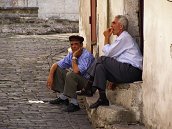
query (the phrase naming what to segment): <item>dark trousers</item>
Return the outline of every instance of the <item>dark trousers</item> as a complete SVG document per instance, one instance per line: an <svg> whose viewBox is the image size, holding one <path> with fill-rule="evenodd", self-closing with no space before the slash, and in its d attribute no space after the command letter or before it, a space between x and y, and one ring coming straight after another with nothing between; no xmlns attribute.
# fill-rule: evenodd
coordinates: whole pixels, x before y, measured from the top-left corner
<svg viewBox="0 0 172 129"><path fill-rule="evenodd" d="M106 89L106 84L107 80L111 82L120 83L130 83L136 81L140 81L142 77L142 70L138 69L139 68L134 67L131 65L126 63L122 63L117 61L113 58L109 57L102 56L95 60L95 61L92 65L88 70L88 72L93 78L94 76L93 86L99 89L104 90Z"/></svg>

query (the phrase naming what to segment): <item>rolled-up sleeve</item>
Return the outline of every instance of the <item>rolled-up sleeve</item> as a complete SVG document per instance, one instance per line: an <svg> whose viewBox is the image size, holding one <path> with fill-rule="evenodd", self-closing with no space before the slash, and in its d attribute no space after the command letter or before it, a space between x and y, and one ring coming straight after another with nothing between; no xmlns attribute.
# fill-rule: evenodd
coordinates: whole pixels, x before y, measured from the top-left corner
<svg viewBox="0 0 172 129"><path fill-rule="evenodd" d="M63 69L70 68L71 66L70 62L71 64L70 57L71 59L70 54L68 54L68 55L59 61L57 63L59 67Z"/></svg>
<svg viewBox="0 0 172 129"><path fill-rule="evenodd" d="M83 59L79 60L78 67L81 74L81 75L85 74L89 66L90 66L94 59L93 57L84 57L86 58L81 58Z"/></svg>

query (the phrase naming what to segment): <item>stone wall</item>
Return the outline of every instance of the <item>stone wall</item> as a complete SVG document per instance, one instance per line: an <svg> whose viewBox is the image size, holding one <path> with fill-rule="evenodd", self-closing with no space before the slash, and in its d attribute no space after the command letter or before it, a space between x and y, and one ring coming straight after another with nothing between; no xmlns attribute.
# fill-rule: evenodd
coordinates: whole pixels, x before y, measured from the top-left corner
<svg viewBox="0 0 172 129"><path fill-rule="evenodd" d="M38 7L38 0L1 0L0 3L0 7Z"/></svg>
<svg viewBox="0 0 172 129"><path fill-rule="evenodd" d="M0 35L11 34L29 35L46 35L50 34L65 33L78 33L79 29L79 24L77 21L59 20L54 19L46 20L35 18L20 18L14 17L16 18L10 18L0 19Z"/></svg>
<svg viewBox="0 0 172 129"><path fill-rule="evenodd" d="M3 8L9 7L13 8L13 7L17 8L15 7L21 8L26 7L24 8L31 7L37 7L39 8L38 13L38 17L42 19L52 18L59 19L65 19L73 21L78 21L79 19L79 4L78 0L51 0L51 2L48 0L1 0L0 3L0 7L5 7Z"/></svg>
<svg viewBox="0 0 172 129"><path fill-rule="evenodd" d="M40 0L38 1L39 9L39 17L42 18L49 18L51 17L59 19L68 19L74 21L79 20L79 5L78 0L51 0L51 2L48 0Z"/></svg>
<svg viewBox="0 0 172 129"><path fill-rule="evenodd" d="M1 19L4 18L13 18L28 17L38 17L38 7L0 7L0 15Z"/></svg>

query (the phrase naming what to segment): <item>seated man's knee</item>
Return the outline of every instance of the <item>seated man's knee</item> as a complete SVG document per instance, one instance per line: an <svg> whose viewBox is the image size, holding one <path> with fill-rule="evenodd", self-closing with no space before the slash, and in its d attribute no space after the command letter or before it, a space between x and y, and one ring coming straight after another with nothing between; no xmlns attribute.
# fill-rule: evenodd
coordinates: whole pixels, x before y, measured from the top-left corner
<svg viewBox="0 0 172 129"><path fill-rule="evenodd" d="M67 71L66 78L67 79L72 79L76 78L77 74L71 71L69 71L68 73Z"/></svg>
<svg viewBox="0 0 172 129"><path fill-rule="evenodd" d="M54 76L61 76L61 73L65 71L65 70L59 67L57 67L54 73L55 73Z"/></svg>
<svg viewBox="0 0 172 129"><path fill-rule="evenodd" d="M107 57L104 56L100 56L102 57L98 57L97 62L98 63L102 63L105 59Z"/></svg>
<svg viewBox="0 0 172 129"><path fill-rule="evenodd" d="M99 64L96 66L96 70L100 70L104 68L103 64Z"/></svg>

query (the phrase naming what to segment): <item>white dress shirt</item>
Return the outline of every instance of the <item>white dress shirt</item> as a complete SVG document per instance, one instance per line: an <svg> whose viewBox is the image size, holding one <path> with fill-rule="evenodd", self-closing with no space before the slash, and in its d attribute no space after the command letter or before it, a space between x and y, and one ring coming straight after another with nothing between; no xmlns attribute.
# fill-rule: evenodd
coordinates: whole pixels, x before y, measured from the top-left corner
<svg viewBox="0 0 172 129"><path fill-rule="evenodd" d="M133 66L138 68L142 70L143 66L142 64L143 60L143 57L137 44L135 41L127 31L123 31L119 36L120 37L117 37L115 41L110 44L106 44L103 48L102 50L105 56L111 57L115 59L120 62L125 63L131 64Z"/></svg>

